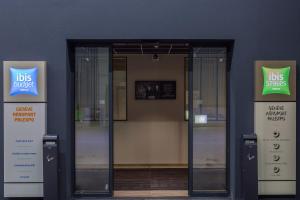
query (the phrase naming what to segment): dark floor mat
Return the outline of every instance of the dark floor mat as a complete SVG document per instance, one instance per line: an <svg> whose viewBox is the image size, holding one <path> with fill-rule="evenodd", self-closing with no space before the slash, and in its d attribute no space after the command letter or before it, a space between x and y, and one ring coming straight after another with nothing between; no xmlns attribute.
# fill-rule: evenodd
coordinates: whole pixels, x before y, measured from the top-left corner
<svg viewBox="0 0 300 200"><path fill-rule="evenodd" d="M115 172L114 189L117 190L187 190L188 180L188 169L116 169Z"/></svg>
<svg viewBox="0 0 300 200"><path fill-rule="evenodd" d="M188 190L188 169L179 169L167 168L162 169L156 168L158 169L114 169L114 190ZM96 191L106 191L108 188L109 179L107 170L91 169L82 169L76 171L76 191L87 191L91 192ZM226 186L226 173L225 169L194 169L193 174L193 189L197 191L210 190L225 190Z"/></svg>

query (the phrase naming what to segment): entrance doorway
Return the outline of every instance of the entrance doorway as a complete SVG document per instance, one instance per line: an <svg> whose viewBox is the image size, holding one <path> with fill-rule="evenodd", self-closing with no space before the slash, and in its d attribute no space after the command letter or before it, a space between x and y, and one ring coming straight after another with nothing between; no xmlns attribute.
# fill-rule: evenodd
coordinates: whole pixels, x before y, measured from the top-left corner
<svg viewBox="0 0 300 200"><path fill-rule="evenodd" d="M108 195L133 197L138 196L148 197L171 196L186 196L190 194L219 194L223 195L228 193L228 173L227 134L229 113L227 107L227 77L228 72L227 49L226 45L213 47L196 47L188 42L177 42L143 42L111 43L107 46L92 44L75 47L75 68L74 72L75 82L74 122L75 134L75 159L74 190L75 194L94 196Z"/></svg>
<svg viewBox="0 0 300 200"><path fill-rule="evenodd" d="M132 43L113 44L113 60L112 64L113 74L113 82L114 134L114 196L155 196L159 195L170 196L187 196L188 184L188 122L185 115L185 104L187 101L185 87L187 63L189 48L189 44Z"/></svg>

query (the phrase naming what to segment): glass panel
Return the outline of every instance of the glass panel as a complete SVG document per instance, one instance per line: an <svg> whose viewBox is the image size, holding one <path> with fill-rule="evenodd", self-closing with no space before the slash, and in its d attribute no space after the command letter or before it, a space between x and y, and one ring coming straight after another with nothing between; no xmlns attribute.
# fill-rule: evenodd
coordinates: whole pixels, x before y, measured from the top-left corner
<svg viewBox="0 0 300 200"><path fill-rule="evenodd" d="M188 69L189 64L188 60L189 60L186 56L184 59L184 68L185 72L184 77L185 75L184 79L185 89L184 96L185 94L184 101L185 103L184 112L185 110L184 115L185 115L184 118L187 122L189 115L189 111L188 113L189 108L188 103L188 93L189 95L188 88L188 83L189 67Z"/></svg>
<svg viewBox="0 0 300 200"><path fill-rule="evenodd" d="M76 189L75 187L76 192L85 193L99 193L108 192L109 188L109 52L108 48L87 48L81 47L75 49L75 123L75 149Z"/></svg>
<svg viewBox="0 0 300 200"><path fill-rule="evenodd" d="M222 191L226 190L226 59L226 48L194 48L193 57L193 81L192 90L193 88L192 99L193 103L192 107L193 111L193 120L192 124L193 138L193 192L210 191Z"/></svg>
<svg viewBox="0 0 300 200"><path fill-rule="evenodd" d="M126 57L114 57L113 60L112 64L113 70L113 119L116 120L127 120L127 61Z"/></svg>

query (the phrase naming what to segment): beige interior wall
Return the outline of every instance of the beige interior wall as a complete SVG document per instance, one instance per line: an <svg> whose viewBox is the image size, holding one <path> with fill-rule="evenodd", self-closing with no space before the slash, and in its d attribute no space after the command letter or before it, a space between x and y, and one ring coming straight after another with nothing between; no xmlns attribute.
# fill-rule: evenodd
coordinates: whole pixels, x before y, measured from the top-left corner
<svg viewBox="0 0 300 200"><path fill-rule="evenodd" d="M184 58L187 55L159 55L161 59L157 62L152 61L152 55L127 55L128 111L128 121L114 121L114 163L118 165L162 165L166 164L179 165L183 165L187 164L188 148L187 149L188 139L187 123L184 119ZM135 80L176 80L177 88L176 100L135 100Z"/></svg>

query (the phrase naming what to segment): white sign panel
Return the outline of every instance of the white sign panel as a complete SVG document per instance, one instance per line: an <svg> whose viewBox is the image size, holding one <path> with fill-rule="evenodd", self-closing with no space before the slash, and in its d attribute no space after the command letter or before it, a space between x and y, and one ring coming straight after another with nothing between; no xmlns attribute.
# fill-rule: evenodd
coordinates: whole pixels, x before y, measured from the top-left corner
<svg viewBox="0 0 300 200"><path fill-rule="evenodd" d="M296 102L255 102L255 131L257 135L258 143L258 169L259 191L259 195L269 195L276 194L283 195L287 194L292 195L296 193Z"/></svg>
<svg viewBox="0 0 300 200"><path fill-rule="evenodd" d="M32 189L30 196L42 196L43 172L42 138L46 131L46 103L4 103L4 154L4 180L5 188L4 192L6 197L13 195L13 197L17 196L18 191L22 191L25 182L32 185L25 185ZM22 196L27 196L23 192ZM17 183L24 183L22 185Z"/></svg>

